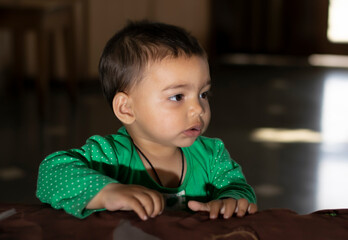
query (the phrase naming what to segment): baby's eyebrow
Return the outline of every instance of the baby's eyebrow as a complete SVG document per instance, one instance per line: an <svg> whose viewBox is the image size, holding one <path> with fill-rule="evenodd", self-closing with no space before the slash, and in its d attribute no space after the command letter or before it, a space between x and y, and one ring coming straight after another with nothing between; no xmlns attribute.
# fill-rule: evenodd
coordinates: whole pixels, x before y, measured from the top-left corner
<svg viewBox="0 0 348 240"><path fill-rule="evenodd" d="M212 84L211 83L211 79L208 79L206 83L204 85L203 84L201 89L208 87L210 88Z"/></svg>
<svg viewBox="0 0 348 240"><path fill-rule="evenodd" d="M174 85L170 85L164 88L162 91L165 91L175 89L189 88L189 85L187 84L172 84Z"/></svg>
<svg viewBox="0 0 348 240"><path fill-rule="evenodd" d="M190 84L173 84L171 85L170 85L164 88L162 91L164 91L176 89L183 89L187 88L186 89L191 87ZM209 78L204 85L202 86L204 87L209 86L211 85L211 81Z"/></svg>
<svg viewBox="0 0 348 240"><path fill-rule="evenodd" d="M211 79L209 78L205 84L204 86L210 86L211 84Z"/></svg>

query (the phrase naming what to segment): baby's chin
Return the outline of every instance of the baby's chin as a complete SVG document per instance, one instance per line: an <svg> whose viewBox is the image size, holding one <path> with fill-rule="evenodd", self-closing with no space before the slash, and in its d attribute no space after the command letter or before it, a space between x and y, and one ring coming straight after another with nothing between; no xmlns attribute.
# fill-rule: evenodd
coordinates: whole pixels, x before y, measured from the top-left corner
<svg viewBox="0 0 348 240"><path fill-rule="evenodd" d="M194 138L181 142L183 143L178 144L178 147L185 148L185 147L189 147L195 142L198 137Z"/></svg>

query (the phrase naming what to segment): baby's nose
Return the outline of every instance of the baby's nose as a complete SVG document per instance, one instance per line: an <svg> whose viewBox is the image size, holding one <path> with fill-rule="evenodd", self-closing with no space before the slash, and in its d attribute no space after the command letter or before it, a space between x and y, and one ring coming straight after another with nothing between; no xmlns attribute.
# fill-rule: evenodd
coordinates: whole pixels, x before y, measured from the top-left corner
<svg viewBox="0 0 348 240"><path fill-rule="evenodd" d="M197 116L195 115L202 116L204 113L204 109L203 104L198 100L194 100L196 101L192 101L192 103L190 107L190 115L193 116Z"/></svg>

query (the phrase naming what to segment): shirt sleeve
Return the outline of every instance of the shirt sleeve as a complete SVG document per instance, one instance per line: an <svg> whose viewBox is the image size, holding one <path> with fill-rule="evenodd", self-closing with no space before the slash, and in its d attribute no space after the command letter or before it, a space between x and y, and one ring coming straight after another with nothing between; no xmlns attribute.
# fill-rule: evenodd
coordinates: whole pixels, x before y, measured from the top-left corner
<svg viewBox="0 0 348 240"><path fill-rule="evenodd" d="M213 186L212 195L212 199L231 198L238 199L243 198L247 199L251 203L256 203L256 196L251 186L247 183L245 178L242 172L240 165L233 160L230 156L222 141L217 139L215 142L215 152L211 161L211 181Z"/></svg>
<svg viewBox="0 0 348 240"><path fill-rule="evenodd" d="M117 182L113 177L108 176L108 173L116 172L117 164L117 160L114 147L105 138L98 136L94 136L88 140L86 144L80 149L75 149L67 151L60 151L52 154L45 158L39 168L37 188L36 196L44 203L48 203L54 208L59 209L63 209L68 213L79 218L84 218L92 213L103 209L90 210L85 208L89 201L107 184Z"/></svg>

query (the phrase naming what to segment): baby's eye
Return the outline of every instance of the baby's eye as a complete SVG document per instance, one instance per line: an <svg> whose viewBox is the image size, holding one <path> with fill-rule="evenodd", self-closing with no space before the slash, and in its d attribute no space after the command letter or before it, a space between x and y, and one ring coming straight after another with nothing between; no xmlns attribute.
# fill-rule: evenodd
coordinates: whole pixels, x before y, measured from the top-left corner
<svg viewBox="0 0 348 240"><path fill-rule="evenodd" d="M179 94L172 96L168 99L172 101L177 101L178 102L182 100L184 96L182 95L184 94Z"/></svg>
<svg viewBox="0 0 348 240"><path fill-rule="evenodd" d="M207 92L202 92L204 93L200 94L200 98L205 99L207 99L209 97L210 93L209 91L205 91Z"/></svg>

